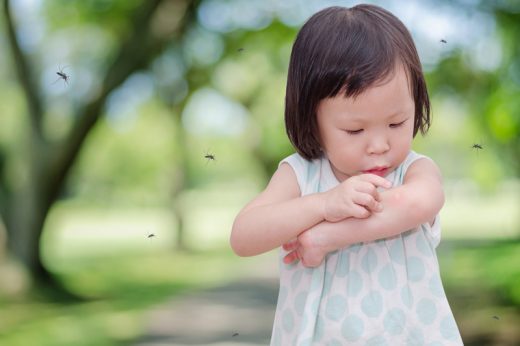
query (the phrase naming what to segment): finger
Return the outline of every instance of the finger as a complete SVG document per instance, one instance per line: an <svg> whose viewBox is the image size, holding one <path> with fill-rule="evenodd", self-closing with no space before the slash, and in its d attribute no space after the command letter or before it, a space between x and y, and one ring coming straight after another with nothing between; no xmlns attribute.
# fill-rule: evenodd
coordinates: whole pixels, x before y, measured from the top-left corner
<svg viewBox="0 0 520 346"><path fill-rule="evenodd" d="M299 245L299 243L297 239L294 239L282 245L283 249L286 251L292 251L296 249Z"/></svg>
<svg viewBox="0 0 520 346"><path fill-rule="evenodd" d="M388 180L384 178L374 174L367 173L359 176L360 179L364 181L368 182L376 186L386 188L390 188L392 187L392 183Z"/></svg>
<svg viewBox="0 0 520 346"><path fill-rule="evenodd" d="M299 260L299 257L296 251L292 251L294 252L290 252L288 255L284 256L283 261L286 264L291 264Z"/></svg>
<svg viewBox="0 0 520 346"><path fill-rule="evenodd" d="M362 219L369 217L371 214L369 210L362 206L357 204L353 206L352 211L351 213L352 217Z"/></svg>
<svg viewBox="0 0 520 346"><path fill-rule="evenodd" d="M371 183L366 181L362 181L357 185L356 190L356 191L365 193L366 194L370 195L374 198L379 201L380 199L379 192L377 191L377 187Z"/></svg>
<svg viewBox="0 0 520 346"><path fill-rule="evenodd" d="M362 206L372 212L378 212L382 211L382 204L372 196L368 194L367 194L362 193L355 196L354 195L353 201L357 204Z"/></svg>

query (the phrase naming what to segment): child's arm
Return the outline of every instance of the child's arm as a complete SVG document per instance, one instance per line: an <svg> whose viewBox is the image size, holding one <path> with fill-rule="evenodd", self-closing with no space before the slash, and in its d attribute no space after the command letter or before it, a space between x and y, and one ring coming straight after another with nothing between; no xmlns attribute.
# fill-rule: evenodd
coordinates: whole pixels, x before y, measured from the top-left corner
<svg viewBox="0 0 520 346"><path fill-rule="evenodd" d="M324 221L312 227L300 235L297 242L289 242L283 247L290 252L284 260L287 264L301 258L305 266L318 266L326 254L330 252L358 242L366 242L390 237L414 228L423 223L432 222L444 204L444 195L440 171L433 161L426 159L421 159L414 162L409 168L402 185L380 193L381 201L384 208L381 213L372 213L367 219L360 219L350 218L334 223Z"/></svg>
<svg viewBox="0 0 520 346"><path fill-rule="evenodd" d="M380 205L377 186L391 187L391 185L386 179L370 174L366 174L349 179L333 189L324 193L317 193L301 197L301 194L294 171L288 164L284 163L278 168L265 190L242 210L235 219L232 229L230 241L232 249L240 256L253 256L273 249L295 238L304 231L324 220L336 221L346 217L368 217L372 211L379 211Z"/></svg>

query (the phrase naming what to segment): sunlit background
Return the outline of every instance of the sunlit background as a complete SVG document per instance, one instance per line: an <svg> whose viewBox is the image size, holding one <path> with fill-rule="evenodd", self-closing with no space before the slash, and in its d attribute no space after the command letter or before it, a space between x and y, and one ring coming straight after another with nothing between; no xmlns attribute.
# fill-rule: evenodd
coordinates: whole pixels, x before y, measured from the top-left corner
<svg viewBox="0 0 520 346"><path fill-rule="evenodd" d="M286 73L292 43L299 28L310 15L329 5L351 6L360 2L313 0L270 1L223 0L189 1L175 0L4 0L0 20L0 325L0 345L131 345L147 336L146 319L150 310L186 293L228 284L258 275L277 277L276 251L247 260L233 255L227 244L231 225L238 210L261 190L281 159L293 152L285 134L283 116ZM520 3L516 1L459 0L455 1L368 1L383 6L399 17L412 33L422 61L432 101L433 123L428 135L415 139L414 149L433 158L443 170L447 200L442 212L443 238L438 253L445 288L466 345L520 345L520 94Z"/></svg>

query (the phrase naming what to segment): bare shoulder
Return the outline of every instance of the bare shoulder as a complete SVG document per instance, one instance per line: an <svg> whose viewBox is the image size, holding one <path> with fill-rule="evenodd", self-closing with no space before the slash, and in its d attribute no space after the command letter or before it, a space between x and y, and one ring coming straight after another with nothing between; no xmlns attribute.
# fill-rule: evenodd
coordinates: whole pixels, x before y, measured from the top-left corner
<svg viewBox="0 0 520 346"><path fill-rule="evenodd" d="M437 164L430 158L425 157L416 160L411 164L406 173L404 179L404 183L413 182L423 180L433 180L438 182L442 184L442 175L440 170Z"/></svg>
<svg viewBox="0 0 520 346"><path fill-rule="evenodd" d="M267 186L260 194L244 207L244 211L253 207L275 203L296 198L301 196L301 192L298 183L296 175L292 167L287 163L282 163L275 172L271 178Z"/></svg>
<svg viewBox="0 0 520 346"><path fill-rule="evenodd" d="M274 190L283 194L287 194L289 198L293 198L297 197L301 195L300 187L299 187L295 171L293 169L288 163L284 162L279 167L275 172L272 177L266 189L267 190Z"/></svg>

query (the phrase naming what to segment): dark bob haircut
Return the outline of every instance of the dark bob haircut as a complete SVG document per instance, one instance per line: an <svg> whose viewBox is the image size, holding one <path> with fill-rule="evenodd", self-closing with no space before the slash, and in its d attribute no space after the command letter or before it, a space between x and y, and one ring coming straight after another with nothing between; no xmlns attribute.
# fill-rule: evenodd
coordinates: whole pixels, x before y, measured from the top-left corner
<svg viewBox="0 0 520 346"><path fill-rule="evenodd" d="M339 7L329 7L313 15L303 26L297 36L293 46L289 65L285 107L285 121L288 137L300 155L309 161L322 155L316 116L316 111L320 101L326 98L334 97L341 92L347 97L355 97L392 74L399 63L403 65L410 83L410 88L415 104L414 128L413 137L420 131L426 133L430 125L430 102L419 58L411 35L402 22L391 13L380 7L372 5L359 5L351 8Z"/></svg>

